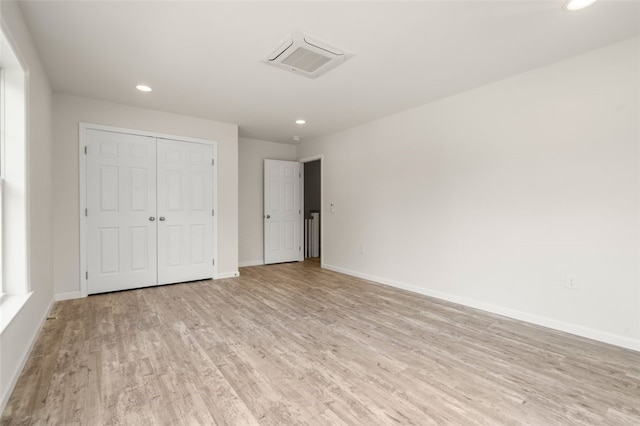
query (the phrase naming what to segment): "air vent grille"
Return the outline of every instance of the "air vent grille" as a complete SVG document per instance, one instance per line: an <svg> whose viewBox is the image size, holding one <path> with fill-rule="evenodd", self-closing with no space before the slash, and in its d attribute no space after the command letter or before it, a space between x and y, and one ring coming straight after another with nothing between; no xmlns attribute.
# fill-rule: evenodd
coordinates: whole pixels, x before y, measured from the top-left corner
<svg viewBox="0 0 640 426"><path fill-rule="evenodd" d="M339 65L354 55L339 49L337 49L310 37L298 31L293 31L280 45L264 58L262 62L273 65L285 70L314 79Z"/></svg>
<svg viewBox="0 0 640 426"><path fill-rule="evenodd" d="M331 61L331 57L324 56L302 47L298 47L294 52L281 61L284 64L307 72L312 73L319 69L322 66Z"/></svg>

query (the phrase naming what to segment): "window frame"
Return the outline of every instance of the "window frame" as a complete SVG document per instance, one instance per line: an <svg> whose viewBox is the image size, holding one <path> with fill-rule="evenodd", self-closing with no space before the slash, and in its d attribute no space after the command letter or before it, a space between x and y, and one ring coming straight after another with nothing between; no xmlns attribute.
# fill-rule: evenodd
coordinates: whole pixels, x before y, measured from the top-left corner
<svg viewBox="0 0 640 426"><path fill-rule="evenodd" d="M0 237L0 261L2 265L0 272L0 334L1 336L34 293L31 289L29 266L29 196L28 173L28 115L29 71L25 64L24 57L15 45L4 21L0 15L0 63L1 75L0 84L2 89L0 95L0 159L2 180L1 185L0 229L2 233Z"/></svg>
<svg viewBox="0 0 640 426"><path fill-rule="evenodd" d="M1 303L5 296L5 290L4 285L5 281L4 276L4 218L4 198L5 150L5 96L5 89L4 68L0 67L0 301Z"/></svg>

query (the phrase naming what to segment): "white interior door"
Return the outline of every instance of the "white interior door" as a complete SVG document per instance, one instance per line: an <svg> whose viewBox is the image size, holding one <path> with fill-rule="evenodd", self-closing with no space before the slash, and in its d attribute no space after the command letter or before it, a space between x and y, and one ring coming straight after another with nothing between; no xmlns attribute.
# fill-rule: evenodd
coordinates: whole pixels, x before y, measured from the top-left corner
<svg viewBox="0 0 640 426"><path fill-rule="evenodd" d="M301 194L301 178L300 163L291 161L269 160L264 160L264 263L269 264L301 260L301 239L302 217Z"/></svg>
<svg viewBox="0 0 640 426"><path fill-rule="evenodd" d="M214 272L213 263L213 149L212 145L162 139L157 139L158 198L158 284L164 284L211 278Z"/></svg>
<svg viewBox="0 0 640 426"><path fill-rule="evenodd" d="M87 187L87 258L88 294L157 285L156 253L156 144L154 138L87 129Z"/></svg>

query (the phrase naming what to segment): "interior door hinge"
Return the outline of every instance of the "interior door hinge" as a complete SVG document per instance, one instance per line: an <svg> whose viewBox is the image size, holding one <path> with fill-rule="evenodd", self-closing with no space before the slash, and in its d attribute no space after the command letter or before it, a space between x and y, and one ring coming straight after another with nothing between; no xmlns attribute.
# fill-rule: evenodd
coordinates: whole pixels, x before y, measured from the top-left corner
<svg viewBox="0 0 640 426"><path fill-rule="evenodd" d="M86 271L85 274L86 279L88 279L88 271Z"/></svg>
<svg viewBox="0 0 640 426"><path fill-rule="evenodd" d="M215 259L212 259L212 265L215 266Z"/></svg>
<svg viewBox="0 0 640 426"><path fill-rule="evenodd" d="M212 159L212 166L216 165L215 164L215 159Z"/></svg>
<svg viewBox="0 0 640 426"><path fill-rule="evenodd" d="M89 209L85 208L85 217L89 216L88 215L88 210Z"/></svg>
<svg viewBox="0 0 640 426"><path fill-rule="evenodd" d="M301 251L301 246L299 246L299 251Z"/></svg>
<svg viewBox="0 0 640 426"><path fill-rule="evenodd" d="M85 146L84 149L84 154L87 155L87 146Z"/></svg>
<svg viewBox="0 0 640 426"><path fill-rule="evenodd" d="M215 209L212 209L212 216L215 216Z"/></svg>

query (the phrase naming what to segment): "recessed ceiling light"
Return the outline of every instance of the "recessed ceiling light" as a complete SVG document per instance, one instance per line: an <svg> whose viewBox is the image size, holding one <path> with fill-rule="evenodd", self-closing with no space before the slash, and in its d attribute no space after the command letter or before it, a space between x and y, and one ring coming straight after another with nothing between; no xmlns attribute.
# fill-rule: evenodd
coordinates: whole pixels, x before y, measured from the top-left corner
<svg viewBox="0 0 640 426"><path fill-rule="evenodd" d="M146 85L140 84L136 86L136 89L143 92L150 92L152 91L151 87L150 87Z"/></svg>
<svg viewBox="0 0 640 426"><path fill-rule="evenodd" d="M596 0L570 0L566 2L564 8L569 11L574 11L578 10L583 9L593 4Z"/></svg>
<svg viewBox="0 0 640 426"><path fill-rule="evenodd" d="M296 123L297 124L302 125L306 123L306 120L302 119L299 119L295 121Z"/></svg>
<svg viewBox="0 0 640 426"><path fill-rule="evenodd" d="M301 139L301 137L299 136L294 136L291 138L295 141L300 141Z"/></svg>

